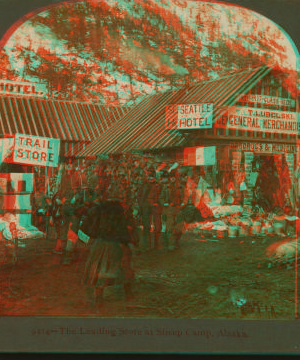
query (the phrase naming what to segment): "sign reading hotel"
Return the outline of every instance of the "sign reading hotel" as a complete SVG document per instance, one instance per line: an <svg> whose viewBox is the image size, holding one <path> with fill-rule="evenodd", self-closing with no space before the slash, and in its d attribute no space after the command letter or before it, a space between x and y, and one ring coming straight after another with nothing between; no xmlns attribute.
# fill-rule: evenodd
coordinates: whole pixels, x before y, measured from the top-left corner
<svg viewBox="0 0 300 360"><path fill-rule="evenodd" d="M199 104L175 104L166 106L166 114L165 129L177 129L181 130L192 129L199 129L212 128L213 120L213 103L203 103Z"/></svg>
<svg viewBox="0 0 300 360"><path fill-rule="evenodd" d="M6 80L0 80L0 94L3 95L3 94L10 95L21 96L40 97L44 97L47 93L47 88L45 84L34 83L24 82L18 82Z"/></svg>
<svg viewBox="0 0 300 360"><path fill-rule="evenodd" d="M32 136L16 134L15 136L14 157L13 159L14 163L24 164L28 165L37 166L43 166L56 167L58 166L60 146L60 140L43 137Z"/></svg>
<svg viewBox="0 0 300 360"><path fill-rule="evenodd" d="M294 108L296 104L294 99L287 99L276 97L275 97L264 95L244 94L239 98L239 101L246 102L257 103L267 105L290 106Z"/></svg>
<svg viewBox="0 0 300 360"><path fill-rule="evenodd" d="M256 132L279 133L296 135L300 129L297 113L293 112L285 112L253 108L243 107L230 107L225 114L217 119L215 127Z"/></svg>

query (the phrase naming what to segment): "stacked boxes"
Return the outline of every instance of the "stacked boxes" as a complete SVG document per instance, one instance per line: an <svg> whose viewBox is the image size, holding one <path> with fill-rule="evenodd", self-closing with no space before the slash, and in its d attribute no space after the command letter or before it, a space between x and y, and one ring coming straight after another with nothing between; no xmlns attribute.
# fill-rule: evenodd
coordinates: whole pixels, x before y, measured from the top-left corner
<svg viewBox="0 0 300 360"><path fill-rule="evenodd" d="M33 173L0 173L0 183L2 202L1 211L2 215L5 213L11 213L16 215L16 220L18 225L22 226L28 230L35 229L32 225L32 210L31 203L30 199L33 192Z"/></svg>

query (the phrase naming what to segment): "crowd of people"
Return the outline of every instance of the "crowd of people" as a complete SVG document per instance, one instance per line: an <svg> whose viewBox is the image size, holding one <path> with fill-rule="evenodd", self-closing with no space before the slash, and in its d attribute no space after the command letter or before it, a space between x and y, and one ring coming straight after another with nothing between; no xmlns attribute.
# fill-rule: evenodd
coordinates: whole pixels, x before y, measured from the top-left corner
<svg viewBox="0 0 300 360"><path fill-rule="evenodd" d="M105 287L113 283L123 282L126 293L129 297L131 293L130 280L135 276L131 266L131 258L133 249L136 253L152 250L174 250L180 247L181 236L187 224L195 222L216 221L210 206L211 194L209 190L213 183L215 196L222 187L222 183L218 184L218 177L214 180L212 174L203 167L191 167L181 166L177 163L167 162L157 157L141 157L137 158L121 156L104 160L95 159L88 162L84 161L80 164L74 164L70 161L61 165L55 176L54 186L46 192L44 186L40 186L36 192L33 205L35 225L46 234L55 229L56 245L53 251L58 254L62 254L62 264L71 265L76 245L80 242L90 244L90 252L83 280L86 285L95 287L95 299L101 299ZM234 185L234 176L226 178L227 191L223 193L221 204L244 204L244 187ZM273 191L269 197L263 197L270 202L277 192ZM258 185L262 185L261 176L257 180ZM244 184L245 180L242 176L239 183ZM254 196L254 203L261 204ZM278 200L274 205L282 205Z"/></svg>
<svg viewBox="0 0 300 360"><path fill-rule="evenodd" d="M72 232L78 234L81 218L86 215L89 209L95 205L105 200L118 200L124 207L129 228L137 248L141 251L153 249L173 249L179 246L178 241L174 241L172 236L175 226L176 219L182 217L182 209L194 201L188 199L189 192L193 191L188 181L193 179L194 187L198 185L200 174L196 167L192 172L184 171L177 163L173 164L161 162L144 158L131 162L121 158L118 162L112 160L102 161L83 162L81 166L75 166L70 162L62 166L57 176L59 184L54 194L45 194L45 189L42 185L36 193L34 206L35 224L40 230L47 232L52 224L55 228L57 236L56 251L61 253L66 242L66 250L72 247L69 243ZM151 231L154 235L152 243Z"/></svg>
<svg viewBox="0 0 300 360"><path fill-rule="evenodd" d="M184 169L176 163L166 163L143 157L131 162L126 159L84 162L80 165L75 166L71 162L63 164L56 175L58 186L54 187L56 191L45 193L45 186L40 186L37 190L33 204L34 216L34 224L47 234L55 229L56 239L56 245L53 251L58 254L63 254L62 263L67 265L71 263L76 245L79 241L84 242L89 241L91 250L84 277L85 284L95 287L95 298L101 297L104 287L120 279L130 279L134 276L130 265L132 250L138 253L153 250L174 250L180 246L180 239L185 222L200 221L214 217L206 204L204 193L201 197L198 192L194 192L198 185L201 174L198 167ZM130 281L125 281L126 292L130 294Z"/></svg>

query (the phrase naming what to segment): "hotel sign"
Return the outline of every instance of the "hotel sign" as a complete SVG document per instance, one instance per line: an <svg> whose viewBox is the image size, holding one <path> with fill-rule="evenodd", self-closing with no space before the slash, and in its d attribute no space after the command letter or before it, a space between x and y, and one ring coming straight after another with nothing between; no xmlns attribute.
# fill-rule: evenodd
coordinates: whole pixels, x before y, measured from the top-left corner
<svg viewBox="0 0 300 360"><path fill-rule="evenodd" d="M239 99L239 101L246 102L257 103L266 105L270 105L275 106L273 105L284 106L288 106L295 107L296 104L294 99L286 99L278 97L275 97L264 95L244 94L243 93Z"/></svg>
<svg viewBox="0 0 300 360"><path fill-rule="evenodd" d="M256 132L278 133L296 135L300 129L297 113L293 112L286 112L243 107L230 107L225 114L217 119L216 124L216 128L224 128Z"/></svg>
<svg viewBox="0 0 300 360"><path fill-rule="evenodd" d="M44 97L47 93L47 88L45 84L34 83L26 82L18 82L6 80L0 80L0 95L10 95L21 96L40 97Z"/></svg>
<svg viewBox="0 0 300 360"><path fill-rule="evenodd" d="M176 129L180 130L193 129L199 129L212 128L213 120L213 103L202 103L198 104L174 104L166 106L166 110L165 129Z"/></svg>

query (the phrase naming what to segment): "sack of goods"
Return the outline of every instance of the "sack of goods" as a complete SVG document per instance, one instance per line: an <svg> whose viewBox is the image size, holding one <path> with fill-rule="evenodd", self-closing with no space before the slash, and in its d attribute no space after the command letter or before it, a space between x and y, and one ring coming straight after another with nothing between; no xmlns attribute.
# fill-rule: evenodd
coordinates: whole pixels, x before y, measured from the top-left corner
<svg viewBox="0 0 300 360"><path fill-rule="evenodd" d="M296 239L289 239L279 242L277 242L269 246L266 250L266 260L269 261L269 264L282 264L291 263L293 262L299 257L300 253L300 243L296 241L298 240Z"/></svg>

